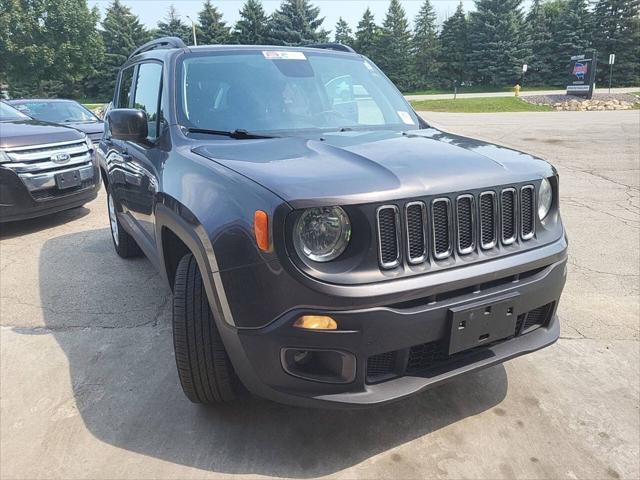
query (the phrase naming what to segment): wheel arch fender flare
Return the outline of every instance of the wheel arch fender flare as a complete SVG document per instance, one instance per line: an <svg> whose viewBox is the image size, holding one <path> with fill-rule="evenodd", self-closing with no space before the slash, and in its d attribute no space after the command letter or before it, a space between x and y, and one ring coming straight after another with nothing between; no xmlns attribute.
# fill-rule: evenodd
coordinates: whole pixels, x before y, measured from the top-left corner
<svg viewBox="0 0 640 480"><path fill-rule="evenodd" d="M224 291L224 287L218 271L217 264L213 248L204 228L192 212L174 199L166 198L164 203L158 203L155 210L156 236L158 248L158 258L160 273L171 288L173 284L173 279L169 278L165 243L163 239L163 230L167 229L183 243L194 257L200 271L209 303L215 318L222 320L226 325L235 326L231 312Z"/></svg>

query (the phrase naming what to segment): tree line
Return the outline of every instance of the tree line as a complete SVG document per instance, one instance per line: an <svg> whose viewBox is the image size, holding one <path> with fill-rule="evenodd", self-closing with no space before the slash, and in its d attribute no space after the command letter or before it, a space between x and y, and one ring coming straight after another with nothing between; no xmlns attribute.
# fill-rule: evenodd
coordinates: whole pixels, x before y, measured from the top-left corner
<svg viewBox="0 0 640 480"><path fill-rule="evenodd" d="M475 0L475 11L465 12L461 2L453 14L440 25L431 0L424 0L416 17L410 22L400 0L392 0L381 23L377 23L370 9L366 9L354 29L340 17L332 33L324 29L320 9L309 0L284 0L276 11L268 16L260 0L246 0L235 25L229 25L210 0L205 0L194 22L198 44L246 44L301 45L331 41L351 46L374 61L404 91L452 87L453 83L501 87L522 81L522 64L528 64L525 84L561 87L567 83L569 56L590 51L597 51L600 63L598 83L608 83L608 55L616 53L614 85L639 85L640 78L640 0L534 0L525 13L522 0ZM178 36L188 45L193 45L192 26L173 5L154 29L147 29L121 0L112 0L101 19L97 8L89 9L86 0L0 0L0 83L7 83L13 96L57 96L106 100L112 96L117 71L136 47L155 37Z"/></svg>

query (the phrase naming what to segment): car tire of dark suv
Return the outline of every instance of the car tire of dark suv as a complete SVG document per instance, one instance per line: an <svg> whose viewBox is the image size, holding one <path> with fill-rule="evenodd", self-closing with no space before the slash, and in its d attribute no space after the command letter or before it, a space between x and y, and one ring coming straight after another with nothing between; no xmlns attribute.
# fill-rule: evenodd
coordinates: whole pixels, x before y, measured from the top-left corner
<svg viewBox="0 0 640 480"><path fill-rule="evenodd" d="M209 305L200 271L193 255L187 254L180 261L176 271L173 296L173 335L176 363L182 388L187 397L194 403L213 404L235 400L239 383L225 349Z"/></svg>
<svg viewBox="0 0 640 480"><path fill-rule="evenodd" d="M119 211L117 201L113 196L110 187L106 186L107 198L107 204L111 234L115 250L120 257L125 258L137 257L141 255L142 251L134 239L129 233L125 231L117 217L116 212Z"/></svg>

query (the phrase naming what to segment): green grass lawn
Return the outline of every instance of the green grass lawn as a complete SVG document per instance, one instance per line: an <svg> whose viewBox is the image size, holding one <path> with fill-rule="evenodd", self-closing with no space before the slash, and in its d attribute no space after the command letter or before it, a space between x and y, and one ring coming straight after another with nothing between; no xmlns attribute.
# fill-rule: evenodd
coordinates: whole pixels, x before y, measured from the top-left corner
<svg viewBox="0 0 640 480"><path fill-rule="evenodd" d="M82 105L91 110L92 110L101 106L105 104L102 103L82 103Z"/></svg>
<svg viewBox="0 0 640 480"><path fill-rule="evenodd" d="M457 90L459 94L466 93L484 93L507 92L513 92L513 86L494 87L482 86L474 86L472 87L461 87ZM441 89L435 88L425 90L402 93L405 95L421 95L452 94L454 93L452 88L446 89ZM562 87L546 86L526 86L520 91L533 91L556 90L562 90Z"/></svg>
<svg viewBox="0 0 640 480"><path fill-rule="evenodd" d="M482 113L505 112L536 112L553 111L552 107L544 105L534 105L526 102L515 97L492 97L438 100L430 100L412 101L411 103L414 108L419 111L451 112L458 113Z"/></svg>

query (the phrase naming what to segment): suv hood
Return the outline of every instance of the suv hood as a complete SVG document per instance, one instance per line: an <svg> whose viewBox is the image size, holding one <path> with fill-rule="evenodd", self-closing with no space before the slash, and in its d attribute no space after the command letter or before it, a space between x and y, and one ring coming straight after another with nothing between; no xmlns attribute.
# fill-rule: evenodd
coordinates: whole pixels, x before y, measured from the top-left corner
<svg viewBox="0 0 640 480"><path fill-rule="evenodd" d="M0 148L13 148L25 146L31 146L77 140L81 140L85 137L81 132L69 127L42 122L35 120L0 121Z"/></svg>
<svg viewBox="0 0 640 480"><path fill-rule="evenodd" d="M552 167L546 162L525 153L429 128L405 133L384 131L368 132L349 132L325 135L321 141L296 137L256 140L224 140L195 147L193 152L224 165L262 185L296 207L318 204L334 204L365 203L446 193L531 180L553 174Z"/></svg>

